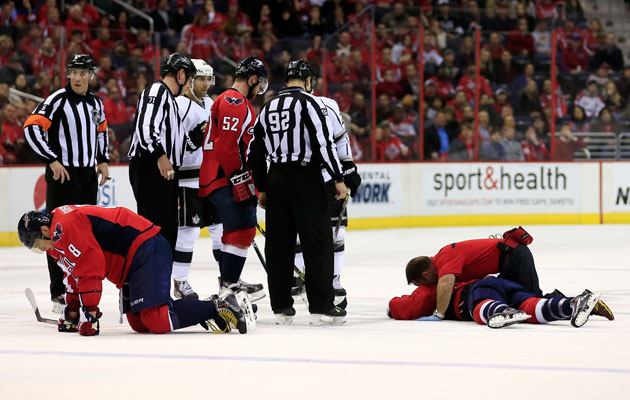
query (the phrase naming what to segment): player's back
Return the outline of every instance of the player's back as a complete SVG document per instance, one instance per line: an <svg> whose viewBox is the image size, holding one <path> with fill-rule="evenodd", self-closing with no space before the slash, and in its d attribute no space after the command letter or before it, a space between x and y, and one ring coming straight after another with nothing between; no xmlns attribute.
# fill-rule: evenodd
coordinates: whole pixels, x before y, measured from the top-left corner
<svg viewBox="0 0 630 400"><path fill-rule="evenodd" d="M460 280L465 281L482 278L489 274L497 273L499 268L499 258L501 252L497 246L498 242L503 239L477 239L453 243L443 247L432 259L435 266L438 270L438 275L441 276L444 269L448 269L448 273L455 273L457 276L457 271L451 271L452 268L458 268L461 275Z"/></svg>

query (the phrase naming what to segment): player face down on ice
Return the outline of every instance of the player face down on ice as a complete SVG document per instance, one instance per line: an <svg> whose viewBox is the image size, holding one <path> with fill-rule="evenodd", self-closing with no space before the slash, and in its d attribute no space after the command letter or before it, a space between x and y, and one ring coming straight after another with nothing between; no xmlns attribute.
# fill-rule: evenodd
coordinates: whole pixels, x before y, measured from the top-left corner
<svg viewBox="0 0 630 400"><path fill-rule="evenodd" d="M170 294L170 280L172 269L172 253L169 243L159 234L160 228L144 218L125 208L104 208L96 206L63 206L53 210L51 214L34 211L25 213L18 223L18 237L25 247L45 252L56 260L66 279L66 306L59 317L58 332L77 332L83 336L99 335L100 329L102 281L106 278L121 290L121 312L126 315L130 326L137 332L164 333L198 324L217 333L225 333L236 327L241 334L255 330L255 315L246 294L226 291L202 301L190 299L171 300Z"/></svg>

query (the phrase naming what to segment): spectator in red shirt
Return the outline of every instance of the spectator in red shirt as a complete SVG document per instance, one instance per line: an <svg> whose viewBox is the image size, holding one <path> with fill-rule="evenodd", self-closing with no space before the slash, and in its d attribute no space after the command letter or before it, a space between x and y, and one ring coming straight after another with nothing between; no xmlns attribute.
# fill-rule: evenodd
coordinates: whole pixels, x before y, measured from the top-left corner
<svg viewBox="0 0 630 400"><path fill-rule="evenodd" d="M334 94L333 98L338 104L341 112L348 112L348 111L353 100L354 92L353 81L347 80L342 83L341 90Z"/></svg>
<svg viewBox="0 0 630 400"><path fill-rule="evenodd" d="M83 10L81 6L77 4L71 6L68 12L68 17L65 24L66 30L69 37L73 31L78 30L82 32L83 34L82 40L87 41L91 39L91 36L89 30L89 26L84 18L83 14Z"/></svg>
<svg viewBox="0 0 630 400"><path fill-rule="evenodd" d="M335 58L335 63L333 69L329 70L328 79L330 83L340 83L345 81L349 81L356 82L358 79L354 69L350 64L350 53L345 50L337 50Z"/></svg>
<svg viewBox="0 0 630 400"><path fill-rule="evenodd" d="M574 21L570 19L564 19L563 26L557 29L557 43L559 51L563 51L570 46L570 42L572 34L581 34L580 29L576 26Z"/></svg>
<svg viewBox="0 0 630 400"><path fill-rule="evenodd" d="M41 46L31 61L31 65L34 75L38 76L43 71L52 74L59 71L58 65L59 63L56 51L51 37L44 38Z"/></svg>
<svg viewBox="0 0 630 400"><path fill-rule="evenodd" d="M555 161L573 161L575 152L587 147L582 139L575 136L571 130L570 126L567 124L563 124L560 129L559 136L555 142Z"/></svg>
<svg viewBox="0 0 630 400"><path fill-rule="evenodd" d="M127 108L121 98L120 89L115 86L109 88L108 95L109 95L103 102L104 107L107 120L109 124L120 124L130 122L131 119L127 112Z"/></svg>
<svg viewBox="0 0 630 400"><path fill-rule="evenodd" d="M467 66L466 73L462 77L459 82L458 86L456 90L459 91L461 90L464 91L467 100L470 101L474 99L477 86L476 85L476 68L474 64ZM492 95L492 91L488 79L485 77L480 75L480 94L483 93L490 95Z"/></svg>
<svg viewBox="0 0 630 400"><path fill-rule="evenodd" d="M393 63L392 56L391 47L387 46L382 49L381 54L381 60L377 63L376 70L376 74L377 82L383 82L384 80L385 71L391 70L393 74L393 80L397 82L401 79L401 72L399 66Z"/></svg>
<svg viewBox="0 0 630 400"><path fill-rule="evenodd" d="M556 96L555 113L556 117L561 118L567 116L567 104L563 93L559 84L556 90ZM551 79L545 79L543 83L543 91L540 95L540 103L543 110L547 113L547 110L551 110Z"/></svg>
<svg viewBox="0 0 630 400"><path fill-rule="evenodd" d="M489 50L494 60L499 60L506 48L502 44L500 35L496 32L491 32L489 39L489 43L482 47Z"/></svg>
<svg viewBox="0 0 630 400"><path fill-rule="evenodd" d="M34 57L37 54L42 43L42 35L41 28L37 25L31 25L28 30L28 34L21 39L18 43L19 51L25 54L30 58Z"/></svg>
<svg viewBox="0 0 630 400"><path fill-rule="evenodd" d="M522 151L526 161L541 161L550 159L550 154L544 142L541 141L537 136L535 128L531 126L526 129L525 135L525 140L521 141Z"/></svg>
<svg viewBox="0 0 630 400"><path fill-rule="evenodd" d="M375 143L375 161L382 162L394 162L408 159L409 155L409 149L397 137L392 135L390 126L387 121L381 121L375 131L374 137Z"/></svg>
<svg viewBox="0 0 630 400"><path fill-rule="evenodd" d="M239 5L238 0L229 0L228 5L228 11L226 15L226 20L223 25L223 29L228 36L232 36L240 30L245 28L253 31L254 28L250 21L248 15L243 12L239 11Z"/></svg>
<svg viewBox="0 0 630 400"><path fill-rule="evenodd" d="M376 88L377 92L377 95L385 94L391 99L401 99L404 94L404 90L398 82L394 80L394 72L390 69L385 70L384 77L384 81L377 84Z"/></svg>
<svg viewBox="0 0 630 400"><path fill-rule="evenodd" d="M454 88L450 80L446 76L446 72L443 68L439 68L437 72L437 76L432 77L425 81L425 85L426 85L432 82L436 85L436 91L437 95L445 101L455 94Z"/></svg>
<svg viewBox="0 0 630 400"><path fill-rule="evenodd" d="M455 116L458 122L463 122L463 109L465 105L469 105L465 91L460 88L456 93L454 99L447 102L447 106L451 106L455 112Z"/></svg>
<svg viewBox="0 0 630 400"><path fill-rule="evenodd" d="M3 109L4 120L0 134L0 144L6 152L2 157L5 164L9 163L18 162L20 153L23 151L25 142L23 129L17 120L17 110L14 105L7 103Z"/></svg>
<svg viewBox="0 0 630 400"><path fill-rule="evenodd" d="M183 40L187 43L187 53L193 58L207 60L211 60L213 55L218 52L213 36L213 32L209 29L208 16L204 13L199 12L195 17L192 25L185 31Z"/></svg>
<svg viewBox="0 0 630 400"><path fill-rule="evenodd" d="M90 43L90 46L93 52L94 58L97 63L99 62L102 57L110 54L113 49L115 42L111 39L109 29L104 27L98 28L97 38Z"/></svg>
<svg viewBox="0 0 630 400"><path fill-rule="evenodd" d="M586 72L588 70L589 60L589 56L584 49L582 38L579 34L572 34L570 41L570 46L562 52L562 63L561 67L563 71L569 72L571 74L578 74Z"/></svg>
<svg viewBox="0 0 630 400"><path fill-rule="evenodd" d="M448 157L448 160L463 161L473 160L474 156L474 130L470 124L464 123L466 124L462 124L461 131L457 138L453 139L450 145L450 149Z"/></svg>
<svg viewBox="0 0 630 400"><path fill-rule="evenodd" d="M15 54L13 48L14 48L14 44L13 40L10 36L6 35L0 35L0 67L8 64L11 57Z"/></svg>
<svg viewBox="0 0 630 400"><path fill-rule="evenodd" d="M534 42L532 36L528 33L527 20L524 18L520 18L517 23L517 29L509 32L507 40L507 48L512 54L516 54L525 57L529 57L534 51Z"/></svg>
<svg viewBox="0 0 630 400"><path fill-rule="evenodd" d="M598 18L592 18L589 22L588 29L584 33L584 49L586 53L590 56L594 55L596 51L600 49L600 41L602 40L605 33L601 23Z"/></svg>

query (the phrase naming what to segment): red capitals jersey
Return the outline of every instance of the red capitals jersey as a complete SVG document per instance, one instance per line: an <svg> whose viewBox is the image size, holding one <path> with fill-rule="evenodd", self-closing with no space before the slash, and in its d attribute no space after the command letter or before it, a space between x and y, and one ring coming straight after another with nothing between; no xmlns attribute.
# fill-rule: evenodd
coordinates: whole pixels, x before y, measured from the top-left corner
<svg viewBox="0 0 630 400"><path fill-rule="evenodd" d="M102 280L106 278L120 288L126 280L134 254L143 242L158 234L160 228L144 218L125 208L104 208L96 206L63 206L53 210L50 234L53 248L46 252L58 261L57 262L64 272L64 281L67 293L78 295L83 306L95 306L99 304L102 290Z"/></svg>
<svg viewBox="0 0 630 400"><path fill-rule="evenodd" d="M395 297L390 300L389 305L389 309L391 317L398 320L414 320L421 317L430 316L436 308L436 284L429 286L418 286L411 295L404 295L401 297ZM446 319L455 319L460 320L467 319L458 312L462 305L461 302L467 300L462 298L462 290L467 286L477 281L475 280L456 284L453 289L453 297L450 302L446 312Z"/></svg>
<svg viewBox="0 0 630 400"><path fill-rule="evenodd" d="M210 119L204 140L203 159L200 170L199 189L199 196L207 196L215 190L228 185L228 178L236 171L243 169L248 169L246 162L246 152L252 136L255 117L253 108L248 99L235 89L231 88L219 95L211 108Z"/></svg>
<svg viewBox="0 0 630 400"><path fill-rule="evenodd" d="M499 260L501 252L497 246L498 243L504 239L478 239L459 242L450 244L444 247L431 259L437 271L439 277L449 274L456 275L456 281L463 282L475 279L481 279L490 274L495 274L499 272Z"/></svg>

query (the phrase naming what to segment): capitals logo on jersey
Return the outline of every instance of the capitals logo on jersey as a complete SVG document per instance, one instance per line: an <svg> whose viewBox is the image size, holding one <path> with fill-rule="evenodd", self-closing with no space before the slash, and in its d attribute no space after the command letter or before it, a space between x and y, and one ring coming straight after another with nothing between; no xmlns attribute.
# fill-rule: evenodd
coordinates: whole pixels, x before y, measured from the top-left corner
<svg viewBox="0 0 630 400"><path fill-rule="evenodd" d="M62 225L59 223L57 223L55 227L55 230L51 240L53 244L61 240L61 236L63 235Z"/></svg>
<svg viewBox="0 0 630 400"><path fill-rule="evenodd" d="M244 103L244 98L236 98L225 95L224 98L227 103L234 106L238 106Z"/></svg>

